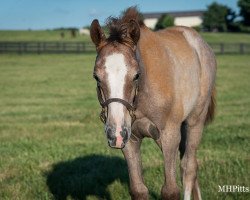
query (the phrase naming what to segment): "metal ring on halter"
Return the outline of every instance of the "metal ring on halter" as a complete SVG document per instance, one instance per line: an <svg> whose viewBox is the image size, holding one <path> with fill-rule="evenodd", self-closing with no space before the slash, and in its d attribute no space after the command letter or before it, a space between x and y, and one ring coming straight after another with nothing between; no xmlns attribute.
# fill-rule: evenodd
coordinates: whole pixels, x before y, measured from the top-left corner
<svg viewBox="0 0 250 200"><path fill-rule="evenodd" d="M122 99L118 98L114 98L108 99L105 101L104 101L100 85L98 83L97 85L97 89L96 87L98 99L100 104L102 108L100 115L101 122L102 121L105 125L107 118L105 113L106 109L105 109L110 103L115 102L117 102L123 104L127 109L128 110L131 117L131 118L132 125L135 120L136 118L135 112L136 108L134 105L132 105L126 101ZM134 99L133 100L133 104L135 104L136 97L138 92L138 83L136 86Z"/></svg>

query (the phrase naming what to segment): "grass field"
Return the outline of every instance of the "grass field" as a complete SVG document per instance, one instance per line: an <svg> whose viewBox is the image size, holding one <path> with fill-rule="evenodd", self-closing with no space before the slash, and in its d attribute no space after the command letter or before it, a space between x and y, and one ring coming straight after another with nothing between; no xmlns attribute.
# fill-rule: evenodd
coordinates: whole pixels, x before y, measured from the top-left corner
<svg viewBox="0 0 250 200"><path fill-rule="evenodd" d="M94 64L94 53L84 55L0 55L0 200L69 199L109 199L118 200L129 199L127 169L121 151L109 148L103 131L103 126L97 117L100 110L95 91L95 83L92 77L92 68ZM218 56L217 93L217 113L214 123L206 128L198 153L199 163L199 177L204 200L213 200L217 199L222 200L236 199L245 200L250 199L250 193L218 193L218 185L235 185L250 186L249 164L250 118L249 56L229 55L231 56ZM146 183L150 191L150 199L160 199L160 190L163 183L163 159L160 151L151 139L144 139L142 146L143 170Z"/></svg>
<svg viewBox="0 0 250 200"><path fill-rule="evenodd" d="M0 41L78 41L89 42L91 37L87 36L83 36L77 35L77 37L76 38L72 38L70 32L68 31L63 31L65 33L65 37L61 38L60 34L62 31L10 31L6 31L0 30ZM201 33L201 34L206 41L210 43L250 43L250 34L238 33Z"/></svg>
<svg viewBox="0 0 250 200"><path fill-rule="evenodd" d="M70 31L66 30L62 31L58 30L54 31L50 30L44 31L45 30L35 31L28 31L24 30L16 31L6 31L0 30L0 41L63 41L68 41L72 42L77 41L88 42L90 41L90 37L85 35L81 35L77 34L75 38L72 37ZM64 38L61 37L61 33L63 32L64 34Z"/></svg>

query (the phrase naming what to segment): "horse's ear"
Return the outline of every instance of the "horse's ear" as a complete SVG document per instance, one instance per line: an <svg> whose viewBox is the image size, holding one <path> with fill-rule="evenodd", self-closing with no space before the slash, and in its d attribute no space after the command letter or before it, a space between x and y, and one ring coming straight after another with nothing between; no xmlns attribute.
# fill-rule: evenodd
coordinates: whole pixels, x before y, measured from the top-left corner
<svg viewBox="0 0 250 200"><path fill-rule="evenodd" d="M105 41L106 37L100 25L98 20L96 19L92 21L90 29L90 34L91 38L97 49L100 47L101 43Z"/></svg>
<svg viewBox="0 0 250 200"><path fill-rule="evenodd" d="M129 36L132 40L135 45L137 45L137 43L140 37L140 28L138 23L134 20L130 20L130 21L127 28L128 28L128 32Z"/></svg>

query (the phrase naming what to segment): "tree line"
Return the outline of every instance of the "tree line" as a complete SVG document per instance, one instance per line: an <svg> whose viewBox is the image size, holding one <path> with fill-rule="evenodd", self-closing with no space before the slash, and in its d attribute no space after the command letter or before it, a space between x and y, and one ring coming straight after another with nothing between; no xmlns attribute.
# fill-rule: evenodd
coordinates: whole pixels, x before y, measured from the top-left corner
<svg viewBox="0 0 250 200"><path fill-rule="evenodd" d="M231 8L226 5L220 4L216 2L214 2L207 6L207 10L205 12L203 18L203 22L201 26L202 27L194 27L198 30L202 29L201 30L213 32L250 32L250 0L238 0L237 4L239 8L239 13L237 13ZM173 17L169 15L163 15L158 21L155 27L155 30L157 30L165 28L174 25L174 17Z"/></svg>

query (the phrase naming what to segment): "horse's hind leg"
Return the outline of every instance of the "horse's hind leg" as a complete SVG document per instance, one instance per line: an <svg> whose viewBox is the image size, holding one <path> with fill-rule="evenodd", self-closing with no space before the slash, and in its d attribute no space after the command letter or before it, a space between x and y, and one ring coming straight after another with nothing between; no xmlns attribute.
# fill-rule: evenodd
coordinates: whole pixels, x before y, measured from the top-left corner
<svg viewBox="0 0 250 200"><path fill-rule="evenodd" d="M196 178L192 192L193 194L193 199L196 200L201 200L202 198L201 199L201 194L199 185L198 178Z"/></svg>
<svg viewBox="0 0 250 200"><path fill-rule="evenodd" d="M196 152L201 139L203 129L204 125L204 120L198 120L200 121L194 124L196 125L189 125L189 122L187 126L186 146L184 155L181 161L182 181L183 181L184 189L184 200L190 200L191 198L191 194L193 191L193 199L196 200L201 200L200 188L199 187L197 176L198 165L196 157Z"/></svg>

